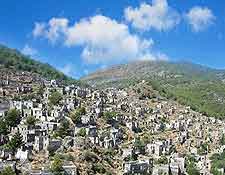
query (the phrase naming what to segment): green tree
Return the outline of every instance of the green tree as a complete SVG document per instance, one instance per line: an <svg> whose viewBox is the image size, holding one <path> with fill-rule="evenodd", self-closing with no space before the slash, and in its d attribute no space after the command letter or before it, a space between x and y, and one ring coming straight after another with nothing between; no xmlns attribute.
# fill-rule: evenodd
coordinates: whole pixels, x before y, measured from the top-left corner
<svg viewBox="0 0 225 175"><path fill-rule="evenodd" d="M134 145L136 148L140 148L140 149L144 147L145 147L145 145L143 141L139 138L136 138L134 144Z"/></svg>
<svg viewBox="0 0 225 175"><path fill-rule="evenodd" d="M106 169L103 167L105 166L100 163L96 163L98 164L93 164L93 168L92 166L93 171L97 174L97 173L104 174L106 173Z"/></svg>
<svg viewBox="0 0 225 175"><path fill-rule="evenodd" d="M61 94L57 91L55 91L51 93L49 97L50 104L55 105L57 105L63 98Z"/></svg>
<svg viewBox="0 0 225 175"><path fill-rule="evenodd" d="M207 154L208 149L208 145L209 144L205 143L203 144L202 144L198 150L198 154L203 155Z"/></svg>
<svg viewBox="0 0 225 175"><path fill-rule="evenodd" d="M15 109L10 109L12 110L9 110L6 116L5 120L7 125L9 125L11 127L15 127L19 124L21 120L21 116L19 111Z"/></svg>
<svg viewBox="0 0 225 175"><path fill-rule="evenodd" d="M16 175L16 174L11 167L7 166L9 167L5 167L0 173L0 175Z"/></svg>
<svg viewBox="0 0 225 175"><path fill-rule="evenodd" d="M2 119L0 119L0 135L4 135L5 136L9 133L9 129L6 122Z"/></svg>
<svg viewBox="0 0 225 175"><path fill-rule="evenodd" d="M225 167L225 151L224 151L220 154L214 154L210 157L211 161L211 173L214 175L221 175L221 172L217 171L220 169Z"/></svg>
<svg viewBox="0 0 225 175"><path fill-rule="evenodd" d="M26 124L29 126L34 126L36 124L37 120L34 116L28 116L26 120Z"/></svg>
<svg viewBox="0 0 225 175"><path fill-rule="evenodd" d="M86 110L85 107L80 107L79 109L78 107L78 111L81 115L85 115L86 114Z"/></svg>
<svg viewBox="0 0 225 175"><path fill-rule="evenodd" d="M62 138L69 135L70 129L70 125L69 121L65 120L61 122L59 127L57 131L56 132L56 136L58 136Z"/></svg>
<svg viewBox="0 0 225 175"><path fill-rule="evenodd" d="M54 157L54 159L51 165L51 171L56 175L62 175L63 168L62 165L63 167L63 162L58 154L57 153Z"/></svg>
<svg viewBox="0 0 225 175"><path fill-rule="evenodd" d="M167 164L168 162L168 160L166 156L163 156L161 157L157 160L158 165L159 164Z"/></svg>
<svg viewBox="0 0 225 175"><path fill-rule="evenodd" d="M86 129L85 128L81 128L78 133L79 136L84 137L86 136Z"/></svg>
<svg viewBox="0 0 225 175"><path fill-rule="evenodd" d="M108 124L112 124L114 120L117 115L117 113L113 111L114 112L105 112L103 117L106 121Z"/></svg>
<svg viewBox="0 0 225 175"><path fill-rule="evenodd" d="M140 151L140 152L144 153L145 151L145 145L143 141L144 140L139 139L141 138L136 138L134 143L134 147Z"/></svg>
<svg viewBox="0 0 225 175"><path fill-rule="evenodd" d="M23 138L19 132L17 132L7 144L7 147L15 153L17 149L21 147L24 143L23 142Z"/></svg>
<svg viewBox="0 0 225 175"><path fill-rule="evenodd" d="M78 108L72 112L70 113L70 117L75 124L77 124L81 123L81 116L84 115L85 115L86 111L84 107L79 107L81 108Z"/></svg>
<svg viewBox="0 0 225 175"><path fill-rule="evenodd" d="M194 162L190 162L187 167L187 173L190 175L200 175L199 171L196 166Z"/></svg>
<svg viewBox="0 0 225 175"><path fill-rule="evenodd" d="M189 156L188 155L185 163L186 165L186 170L189 175L200 175L200 173L198 169L197 168L196 163L195 165L196 162L194 158L195 157Z"/></svg>
<svg viewBox="0 0 225 175"><path fill-rule="evenodd" d="M225 145L225 135L223 133L220 141L221 145Z"/></svg>

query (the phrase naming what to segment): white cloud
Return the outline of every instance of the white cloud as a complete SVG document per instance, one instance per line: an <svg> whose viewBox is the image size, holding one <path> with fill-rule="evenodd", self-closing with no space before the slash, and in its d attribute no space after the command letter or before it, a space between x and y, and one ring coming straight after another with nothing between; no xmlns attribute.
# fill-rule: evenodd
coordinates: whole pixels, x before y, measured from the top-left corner
<svg viewBox="0 0 225 175"><path fill-rule="evenodd" d="M152 39L147 40L141 38L135 34L131 34L127 25L118 22L110 18L101 15L97 15L87 19L84 19L70 26L68 25L69 21L64 18L54 18L49 21L47 26L40 36L44 37L51 41L58 41L60 37L64 45L70 47L79 46L83 48L81 55L85 62L93 64L112 63L124 61L134 60L144 56L145 55L149 55L151 47L154 43ZM151 59L153 57L145 57Z"/></svg>
<svg viewBox="0 0 225 175"><path fill-rule="evenodd" d="M186 18L188 22L191 26L193 31L195 32L199 32L202 31L212 24L215 19L215 17L210 9L206 7L200 7L196 6L191 9L190 10L186 15Z"/></svg>
<svg viewBox="0 0 225 175"><path fill-rule="evenodd" d="M34 37L38 37L44 35L45 31L46 25L45 23L40 23L36 22L35 25L34 29L32 33Z"/></svg>
<svg viewBox="0 0 225 175"><path fill-rule="evenodd" d="M38 53L39 52L35 49L31 47L30 47L27 43L21 51L24 55L31 56L36 56Z"/></svg>
<svg viewBox="0 0 225 175"><path fill-rule="evenodd" d="M60 39L61 35L62 35L67 32L66 31L68 27L68 23L69 23L68 19L64 18L53 18L47 23L41 23L37 22L35 23L35 27L33 31L33 36L36 37L42 37L47 38L50 42L54 44L56 41Z"/></svg>
<svg viewBox="0 0 225 175"><path fill-rule="evenodd" d="M173 9L168 5L167 0L153 0L151 4L142 3L139 8L134 8L130 7L126 8L124 12L126 21L131 22L131 23L133 27L142 30L146 30L155 29L159 31L166 31L171 29L177 25L180 21L180 16L177 11Z"/></svg>
<svg viewBox="0 0 225 175"><path fill-rule="evenodd" d="M68 19L64 18L52 18L49 22L49 30L47 32L47 37L51 42L55 42L58 38L59 39L62 34L66 33L68 27L68 23L69 23Z"/></svg>
<svg viewBox="0 0 225 175"><path fill-rule="evenodd" d="M129 31L128 27L124 24L123 24L104 16L99 15L91 18L83 20L68 29L68 33L66 35L66 39L65 43L69 46L83 46L84 48L82 53L82 57L89 63L102 63L112 61L116 60L114 59L125 60L136 59L140 53L142 53L149 49L154 42L150 39L149 41L140 39L137 35L132 35Z"/></svg>

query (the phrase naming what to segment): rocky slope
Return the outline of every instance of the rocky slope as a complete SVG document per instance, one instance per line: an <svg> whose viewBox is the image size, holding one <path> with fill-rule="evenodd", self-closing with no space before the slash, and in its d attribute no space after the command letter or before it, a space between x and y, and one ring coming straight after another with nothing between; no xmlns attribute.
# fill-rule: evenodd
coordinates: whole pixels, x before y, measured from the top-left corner
<svg viewBox="0 0 225 175"><path fill-rule="evenodd" d="M84 82L89 84L93 86L102 87L109 87L111 86L122 87L131 85L143 80L150 82L152 86L162 94L168 98L173 98L186 105L190 105L193 109L208 115L217 117L224 118L225 114L225 86L224 82L225 72L224 70L220 70L214 69L196 64L184 62L143 61L128 64L120 65L109 68L104 70L100 70L80 79Z"/></svg>
<svg viewBox="0 0 225 175"><path fill-rule="evenodd" d="M198 80L221 80L224 78L225 72L221 70L217 70L206 67L200 65L184 62L175 62L153 61L141 61L139 62L135 62L128 64L114 66L107 69L100 70L88 75L88 76L82 78L82 80L87 82L90 84L92 83L96 85L104 84L107 82L116 82L120 80L131 79L140 79L138 80L149 78L154 78L161 79L166 78L175 79L179 79L183 78L193 80L197 79Z"/></svg>
<svg viewBox="0 0 225 175"><path fill-rule="evenodd" d="M18 51L14 49L11 49L5 46L1 45L0 46L0 66L1 74L2 76L3 72L17 72L19 73L24 72L28 72L33 75L37 75L47 79L55 79L64 81L68 81L73 80L72 78L68 77L61 72L56 69L48 64L46 64L42 63L22 54Z"/></svg>

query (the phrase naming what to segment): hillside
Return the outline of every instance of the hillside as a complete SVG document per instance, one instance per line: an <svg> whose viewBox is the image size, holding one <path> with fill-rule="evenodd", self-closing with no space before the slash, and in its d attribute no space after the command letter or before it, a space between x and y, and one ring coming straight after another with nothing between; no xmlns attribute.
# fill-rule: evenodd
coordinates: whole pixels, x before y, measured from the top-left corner
<svg viewBox="0 0 225 175"><path fill-rule="evenodd" d="M148 81L151 85L163 95L168 98L172 98L183 104L191 106L195 110L203 113L209 116L217 117L221 118L225 118L225 85L224 83L225 71L221 70L218 70L195 64L184 62L162 62L158 61L154 62L146 61L141 61L122 65L114 66L110 68L103 70L98 71L87 76L82 78L82 81L94 86L101 87L115 86L120 87L128 86L137 82L144 80Z"/></svg>
<svg viewBox="0 0 225 175"><path fill-rule="evenodd" d="M34 60L22 54L18 51L13 49L8 48L2 45L0 45L0 67L2 71L6 70L6 71L10 70L15 71L24 71L29 72L33 74L37 74L41 76L42 77L49 79L56 79L64 81L73 81L73 79L68 77L61 72L57 70L48 64L45 64Z"/></svg>

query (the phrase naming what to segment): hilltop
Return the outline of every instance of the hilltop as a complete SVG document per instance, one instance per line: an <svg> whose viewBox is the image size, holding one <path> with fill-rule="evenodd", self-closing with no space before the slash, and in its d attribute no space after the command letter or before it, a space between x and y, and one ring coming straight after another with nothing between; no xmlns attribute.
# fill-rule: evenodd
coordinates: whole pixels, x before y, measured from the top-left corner
<svg viewBox="0 0 225 175"><path fill-rule="evenodd" d="M24 55L18 51L14 49L12 49L2 45L0 45L0 64L1 72L9 71L18 72L23 72L21 71L32 73L30 74L35 74L44 78L49 79L55 79L67 82L70 81L74 81L73 79L65 75L61 72L56 69L50 65L48 64L42 63L33 59L29 57Z"/></svg>
<svg viewBox="0 0 225 175"><path fill-rule="evenodd" d="M165 97L174 99L183 104L191 106L195 110L203 113L206 115L215 117L224 118L225 114L225 86L224 82L225 72L224 70L219 70L200 65L187 62L177 62L155 61L141 61L132 63L114 66L106 69L95 72L81 79L84 82L97 87L126 87L146 79L147 83L148 82Z"/></svg>

